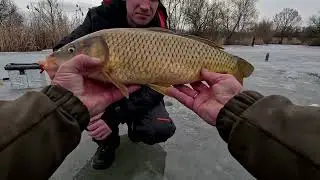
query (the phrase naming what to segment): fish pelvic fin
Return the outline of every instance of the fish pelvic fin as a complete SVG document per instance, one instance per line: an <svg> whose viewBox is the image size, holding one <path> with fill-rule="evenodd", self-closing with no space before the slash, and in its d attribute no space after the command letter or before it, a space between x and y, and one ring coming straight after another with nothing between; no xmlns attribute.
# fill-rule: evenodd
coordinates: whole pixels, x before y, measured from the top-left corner
<svg viewBox="0 0 320 180"><path fill-rule="evenodd" d="M126 97L128 100L129 98L129 91L127 87L122 83L114 77L108 74L109 73L104 73L104 74L108 80L118 88L122 95Z"/></svg>
<svg viewBox="0 0 320 180"><path fill-rule="evenodd" d="M224 48L220 45L219 45L216 43L208 39L203 38L198 36L187 34L182 33L173 31L171 30L159 27L150 27L145 29L156 32L160 32L176 35L191 39L201 42L210 46L216 48L223 50Z"/></svg>
<svg viewBox="0 0 320 180"><path fill-rule="evenodd" d="M171 85L164 85L160 84L162 85L152 84L148 84L149 87L159 93L165 96L167 95L168 89L170 86Z"/></svg>
<svg viewBox="0 0 320 180"><path fill-rule="evenodd" d="M234 56L235 60L236 58L237 64L237 69L238 69L236 73L234 75L239 82L243 85L243 79L248 77L252 74L254 70L254 66L247 61L237 56Z"/></svg>

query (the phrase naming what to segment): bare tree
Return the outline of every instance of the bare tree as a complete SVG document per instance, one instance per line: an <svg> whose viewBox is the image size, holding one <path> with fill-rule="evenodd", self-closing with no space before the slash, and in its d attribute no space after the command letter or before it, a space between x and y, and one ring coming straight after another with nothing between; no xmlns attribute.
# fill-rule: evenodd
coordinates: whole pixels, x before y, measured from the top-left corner
<svg viewBox="0 0 320 180"><path fill-rule="evenodd" d="M30 26L34 28L34 32L38 37L36 38L42 49L43 48L48 48L47 45L54 46L55 42L62 38L69 31L68 26L68 20L67 16L63 12L62 7L58 0L43 0L38 2L32 3L26 7L30 10L31 15L30 20Z"/></svg>
<svg viewBox="0 0 320 180"><path fill-rule="evenodd" d="M203 34L212 40L220 41L225 35L224 29L225 31L224 22L222 21L222 17L220 12L221 8L222 5L220 1L211 1L211 2L207 8L211 10L208 13L208 14L203 32Z"/></svg>
<svg viewBox="0 0 320 180"><path fill-rule="evenodd" d="M280 34L280 39L279 44L281 44L283 43L283 39L285 35L285 33L287 33L291 31L297 27L301 21L302 19L297 10L288 8L284 8L282 11L275 15L274 19L274 23L276 27L276 32L279 32Z"/></svg>
<svg viewBox="0 0 320 180"><path fill-rule="evenodd" d="M25 32L23 28L23 16L18 12L18 8L17 7L13 2L12 0L0 0L0 51L12 51L19 48L23 42L28 41L26 37L28 36Z"/></svg>
<svg viewBox="0 0 320 180"><path fill-rule="evenodd" d="M11 23L22 23L23 19L22 15L19 12L18 14L17 6L10 0L0 0L0 22L1 24L5 22L5 21Z"/></svg>
<svg viewBox="0 0 320 180"><path fill-rule="evenodd" d="M253 0L255 1L247 2L247 4L242 4L245 5L242 9L245 9L243 16L239 23L239 26L238 31L242 32L246 31L250 31L250 29L254 27L255 24L257 19L258 19L258 12L255 6L256 6L256 4L257 0Z"/></svg>
<svg viewBox="0 0 320 180"><path fill-rule="evenodd" d="M241 31L239 30L244 30L248 25L252 24L251 22L255 20L255 18L257 15L256 4L257 0L229 0L227 5L226 3L225 6L225 10L220 11L223 13L228 13L223 15L225 20L227 16L228 22L228 27L229 33L226 39L226 42L228 42L236 30ZM231 26L229 25L232 24Z"/></svg>
<svg viewBox="0 0 320 180"><path fill-rule="evenodd" d="M164 4L167 8L169 19L168 17L169 28L175 30L181 28L190 31L194 34L206 34L206 36L210 36L210 38L215 39L219 37L224 36L229 40L235 32L240 31L247 31L251 30L254 25L257 18L257 14L256 5L257 0L228 0L224 1L216 0L166 0Z"/></svg>
<svg viewBox="0 0 320 180"><path fill-rule="evenodd" d="M85 16L84 17L84 13L81 7L79 6L81 5L76 4L75 7L75 11L73 15L71 20L70 21L70 27L71 29L69 30L72 30L79 26L83 21Z"/></svg>
<svg viewBox="0 0 320 180"><path fill-rule="evenodd" d="M209 4L207 0L187 0L187 2L184 11L184 15L186 19L186 24L190 26L190 29L192 33L197 34L203 32L204 30L208 25L209 21L209 17L212 11L212 7Z"/></svg>
<svg viewBox="0 0 320 180"><path fill-rule="evenodd" d="M165 0L164 3L164 4L166 7L168 15L168 28L174 30L183 29L184 20L186 20L183 17L183 9L185 8L186 0Z"/></svg>
<svg viewBox="0 0 320 180"><path fill-rule="evenodd" d="M320 12L319 10L319 15L314 15L310 17L309 21L309 25L312 29L312 31L320 37Z"/></svg>
<svg viewBox="0 0 320 180"><path fill-rule="evenodd" d="M28 11L24 15L19 13L18 9L12 0L0 0L0 51L23 51L38 50L50 48L59 40L68 34L82 22L84 15L80 6L75 4L75 12L69 19L63 10L60 0L42 0L35 2L33 2L27 6Z"/></svg>
<svg viewBox="0 0 320 180"><path fill-rule="evenodd" d="M271 41L274 34L273 27L273 22L267 19L263 19L262 21L256 24L254 28L255 36L261 38L264 42L265 43L269 43Z"/></svg>
<svg viewBox="0 0 320 180"><path fill-rule="evenodd" d="M232 29L233 21L232 13L233 11L232 7L229 6L229 1L222 1L220 5L218 11L219 9L219 17L224 28L225 33L229 33Z"/></svg>

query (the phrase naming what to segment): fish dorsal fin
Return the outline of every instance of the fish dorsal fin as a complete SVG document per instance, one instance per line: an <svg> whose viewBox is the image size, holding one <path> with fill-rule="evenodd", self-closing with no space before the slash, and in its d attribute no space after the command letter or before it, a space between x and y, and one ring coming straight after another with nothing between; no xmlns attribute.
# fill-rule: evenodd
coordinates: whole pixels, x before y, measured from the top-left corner
<svg viewBox="0 0 320 180"><path fill-rule="evenodd" d="M162 32L171 34L175 34L178 35L178 33L176 33L176 32L169 29L158 27L149 27L144 29L146 29L146 30L158 32Z"/></svg>
<svg viewBox="0 0 320 180"><path fill-rule="evenodd" d="M224 48L220 45L219 45L212 41L198 36L192 35L184 35L184 37L188 37L188 38L196 40L208 45L212 47L213 47L224 50Z"/></svg>
<svg viewBox="0 0 320 180"><path fill-rule="evenodd" d="M191 39L201 42L215 48L221 49L223 50L224 48L220 45L219 45L212 41L198 36L192 35L181 33L176 32L171 30L159 27L149 27L151 28L146 28L146 29L151 31L167 33L176 35Z"/></svg>

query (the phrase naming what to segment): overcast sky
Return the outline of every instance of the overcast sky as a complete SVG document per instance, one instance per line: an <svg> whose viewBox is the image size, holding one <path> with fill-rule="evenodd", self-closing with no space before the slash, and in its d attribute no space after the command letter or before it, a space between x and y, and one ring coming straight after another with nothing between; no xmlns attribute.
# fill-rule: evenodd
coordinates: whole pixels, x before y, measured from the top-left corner
<svg viewBox="0 0 320 180"><path fill-rule="evenodd" d="M305 23L306 21L307 23L309 17L314 14L316 14L319 10L320 12L320 0L258 0L258 2L257 7L260 13L259 16L261 20L263 17L272 18L277 12L281 11L281 9L286 7L298 9ZM69 11L74 12L75 8L75 4L77 3L85 10L86 10L90 7L94 6L99 5L101 4L102 0L61 0L63 3L66 10ZM19 8L24 9L25 9L26 5L31 1L37 1L35 0L13 0L18 6Z"/></svg>

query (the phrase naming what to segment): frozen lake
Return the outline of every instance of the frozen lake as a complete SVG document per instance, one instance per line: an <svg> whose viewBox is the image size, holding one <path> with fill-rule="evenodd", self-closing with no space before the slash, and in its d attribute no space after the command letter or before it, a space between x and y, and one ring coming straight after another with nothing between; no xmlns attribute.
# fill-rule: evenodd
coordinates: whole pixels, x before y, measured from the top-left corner
<svg viewBox="0 0 320 180"><path fill-rule="evenodd" d="M287 96L297 103L305 105L313 104L320 104L320 96L319 92L320 88L320 47L294 46L289 46L271 45L269 46L256 46L252 48L241 46L228 46L226 49L234 54L244 58L251 62L255 67L255 71L245 82L245 86L247 89L258 90L266 95L273 94L278 94ZM266 53L270 53L269 63L264 61Z"/></svg>
<svg viewBox="0 0 320 180"><path fill-rule="evenodd" d="M138 179L164 179L183 180L187 179L204 180L219 179L226 180L237 179L235 180L254 179L241 166L238 162L233 159L228 152L226 144L220 138L215 128L210 126L203 122L195 115L177 102L171 99L167 98L165 99L174 103L167 108L177 127L176 134L165 143L152 146L148 146L143 144L134 144L129 141L126 135L126 127L121 126L121 144L117 152L116 161L110 170L100 171L93 170L90 166L90 160L95 151L97 146L93 143L87 133L83 133L83 138L80 145L67 157L65 161L56 172L51 179L129 179L133 180ZM275 94L285 95L296 103L304 105L315 104L320 104L320 96L318 92L320 91L320 47L293 46L285 46L271 45L269 46L257 46L253 47L235 46L226 46L226 51L230 52L246 59L255 66L255 71L250 78L246 79L244 84L246 89L256 90L266 95ZM3 70L3 66L9 63L31 63L44 57L50 52L46 52L14 53L0 53L0 78L8 77L7 72ZM0 88L0 99L13 99L22 94L24 91L13 91L7 88ZM270 53L269 63L264 61L266 53Z"/></svg>
<svg viewBox="0 0 320 180"><path fill-rule="evenodd" d="M260 91L266 94L273 94L271 93L286 95L292 98L297 103L303 104L318 103L320 102L320 97L317 92L320 87L320 47L294 46L288 46L271 45L267 46L256 46L252 48L243 46L226 46L226 51L230 52L246 59L255 66L255 71L251 77L245 80L245 86L246 88ZM8 76L6 71L2 68L9 63L32 63L45 57L51 51L44 51L42 52L14 53L0 53L0 79ZM4 91L2 87L0 98L1 99L5 98L2 96L14 96L17 91ZM266 53L270 53L270 57L269 62L265 62L264 60Z"/></svg>

